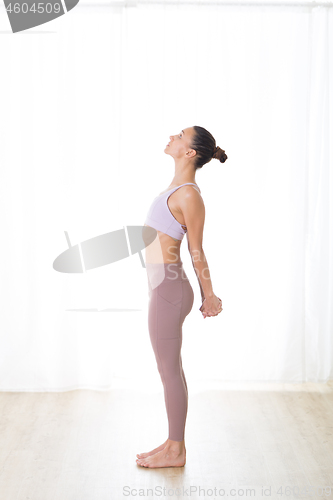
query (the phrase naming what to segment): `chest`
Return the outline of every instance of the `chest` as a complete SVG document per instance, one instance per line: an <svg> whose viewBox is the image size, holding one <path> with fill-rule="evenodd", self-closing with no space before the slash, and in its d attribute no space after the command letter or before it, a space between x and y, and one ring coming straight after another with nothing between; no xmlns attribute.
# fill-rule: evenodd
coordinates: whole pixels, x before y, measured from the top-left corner
<svg viewBox="0 0 333 500"><path fill-rule="evenodd" d="M177 191L169 195L165 201L167 207L174 218L182 225L186 224L185 223L184 217L180 207L180 193Z"/></svg>

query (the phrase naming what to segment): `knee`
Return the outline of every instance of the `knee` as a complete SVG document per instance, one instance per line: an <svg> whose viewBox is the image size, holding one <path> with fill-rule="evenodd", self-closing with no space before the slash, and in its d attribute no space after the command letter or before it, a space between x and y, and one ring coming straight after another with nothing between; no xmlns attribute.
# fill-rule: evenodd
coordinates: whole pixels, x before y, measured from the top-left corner
<svg viewBox="0 0 333 500"><path fill-rule="evenodd" d="M176 367L178 368L168 369L159 369L160 374L164 381L168 384L173 384L183 380L182 373L182 371L180 367Z"/></svg>

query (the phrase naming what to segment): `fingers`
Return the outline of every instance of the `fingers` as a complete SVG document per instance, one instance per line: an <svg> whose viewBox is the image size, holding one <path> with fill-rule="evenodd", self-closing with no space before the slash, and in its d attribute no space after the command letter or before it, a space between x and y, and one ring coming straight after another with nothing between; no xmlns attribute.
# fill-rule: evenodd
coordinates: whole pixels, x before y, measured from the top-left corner
<svg viewBox="0 0 333 500"><path fill-rule="evenodd" d="M211 313L206 311L202 311L200 307L200 310L202 313L204 317L205 319L205 317L209 317L216 316L222 312L223 308L221 307L217 312L213 313Z"/></svg>
<svg viewBox="0 0 333 500"><path fill-rule="evenodd" d="M202 304L200 308L199 309L203 315L204 318L209 317L216 316L220 313L221 313L223 309L222 304L222 300L218 297L217 296L219 303L218 308L217 310L213 312L207 311L205 310L205 306L204 301Z"/></svg>

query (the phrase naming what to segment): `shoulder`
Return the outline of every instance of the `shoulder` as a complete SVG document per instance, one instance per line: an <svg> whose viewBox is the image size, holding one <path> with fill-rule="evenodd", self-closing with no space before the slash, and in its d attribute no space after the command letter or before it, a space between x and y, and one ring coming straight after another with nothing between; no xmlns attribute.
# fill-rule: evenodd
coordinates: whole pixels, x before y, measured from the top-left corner
<svg viewBox="0 0 333 500"><path fill-rule="evenodd" d="M200 188L198 188L194 186L188 185L186 185L177 191L183 196L185 197L192 197L194 198L198 196L202 198L201 194L199 191Z"/></svg>
<svg viewBox="0 0 333 500"><path fill-rule="evenodd" d="M199 192L197 188L189 186L183 186L182 190L183 190L182 194L177 201L178 201L179 206L182 211L194 210L196 211L205 209L204 202L202 196Z"/></svg>
<svg viewBox="0 0 333 500"><path fill-rule="evenodd" d="M187 185L182 187L181 199L183 200L203 203L203 199L201 194L199 191L195 186L191 186Z"/></svg>

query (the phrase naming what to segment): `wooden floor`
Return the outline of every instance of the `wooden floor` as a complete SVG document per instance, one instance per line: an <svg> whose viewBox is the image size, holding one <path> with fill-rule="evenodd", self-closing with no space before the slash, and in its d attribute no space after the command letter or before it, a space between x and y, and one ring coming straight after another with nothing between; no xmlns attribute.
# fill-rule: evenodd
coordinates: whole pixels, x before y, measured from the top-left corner
<svg viewBox="0 0 333 500"><path fill-rule="evenodd" d="M58 393L26 393L0 392L0 500L109 500L125 498L188 498L193 499L230 497L234 498L265 497L282 500L288 500L294 490L302 498L333 498L333 383L325 384L295 384L279 386L271 384L255 389L230 388L192 393L190 389L186 434L187 463L184 467L151 469L140 467L135 463L136 453L149 451L167 439L167 422L162 391L151 395L127 389L104 392L81 390Z"/></svg>

